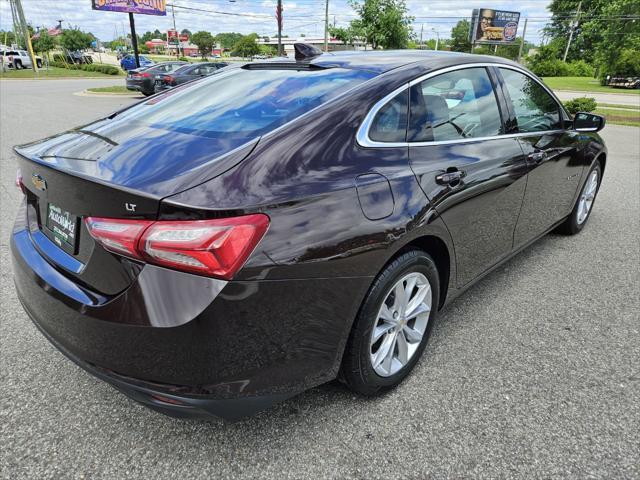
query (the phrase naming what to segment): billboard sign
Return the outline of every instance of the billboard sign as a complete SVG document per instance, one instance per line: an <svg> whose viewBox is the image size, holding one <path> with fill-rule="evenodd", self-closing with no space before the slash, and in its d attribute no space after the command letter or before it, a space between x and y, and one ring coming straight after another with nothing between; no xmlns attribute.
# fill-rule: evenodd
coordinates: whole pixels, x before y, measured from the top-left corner
<svg viewBox="0 0 640 480"><path fill-rule="evenodd" d="M92 0L92 9L94 10L129 13L166 16L166 0Z"/></svg>
<svg viewBox="0 0 640 480"><path fill-rule="evenodd" d="M510 44L515 41L517 33L520 14L519 12L505 11L489 9L474 9L472 19L471 43L479 44Z"/></svg>
<svg viewBox="0 0 640 480"><path fill-rule="evenodd" d="M167 40L169 44L178 44L179 40L178 39L179 35L177 30L171 29L170 28L167 32Z"/></svg>

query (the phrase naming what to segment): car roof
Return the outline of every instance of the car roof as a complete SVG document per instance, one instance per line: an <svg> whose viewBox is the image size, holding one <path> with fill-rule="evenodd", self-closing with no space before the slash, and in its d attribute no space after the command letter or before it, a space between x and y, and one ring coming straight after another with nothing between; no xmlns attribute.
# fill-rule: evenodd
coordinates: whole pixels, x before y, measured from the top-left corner
<svg viewBox="0 0 640 480"><path fill-rule="evenodd" d="M301 62L307 64L323 68L333 67L371 71L380 74L398 68L417 63L421 63L435 69L467 63L492 63L513 65L515 63L501 57L478 55L457 52L424 50L377 50L375 51L348 51L325 53ZM251 65L262 64L295 64L297 60L287 57L280 57L260 62L252 62Z"/></svg>

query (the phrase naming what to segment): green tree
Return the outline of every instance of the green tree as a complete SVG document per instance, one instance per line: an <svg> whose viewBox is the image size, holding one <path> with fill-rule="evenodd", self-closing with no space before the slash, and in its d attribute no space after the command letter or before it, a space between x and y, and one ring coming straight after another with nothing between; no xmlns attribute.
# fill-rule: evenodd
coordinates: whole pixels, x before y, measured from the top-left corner
<svg viewBox="0 0 640 480"><path fill-rule="evenodd" d="M330 36L340 40L343 44L348 45L352 45L355 39L355 31L351 28L334 27L330 26L329 31Z"/></svg>
<svg viewBox="0 0 640 480"><path fill-rule="evenodd" d="M153 33L153 37L151 38L161 39L165 41L167 40L167 34L165 31L164 33L160 31L157 29L155 29Z"/></svg>
<svg viewBox="0 0 640 480"><path fill-rule="evenodd" d="M575 28L571 45L568 52L567 61L582 59L590 63L594 61L597 46L604 40L602 33L603 19L602 15L605 7L612 0L582 0L581 5L580 18ZM545 34L553 40L557 40L561 45L559 52L561 60L576 18L578 2L574 0L553 0L547 8L552 12L551 22L544 29ZM608 23L613 20L604 20Z"/></svg>
<svg viewBox="0 0 640 480"><path fill-rule="evenodd" d="M154 38L158 38L156 37L154 37L154 33L150 31L146 31L142 36L138 36L138 41L139 45L140 43L144 44L145 42L150 41Z"/></svg>
<svg viewBox="0 0 640 480"><path fill-rule="evenodd" d="M191 36L191 42L197 46L200 53L203 58L206 58L206 56L211 54L212 49L215 44L215 38L209 32L203 31L199 31Z"/></svg>
<svg viewBox="0 0 640 480"><path fill-rule="evenodd" d="M38 38L34 39L32 45L34 50L42 54L48 58L49 56L49 52L55 48L56 44L54 37L50 36L46 28L42 28L38 34Z"/></svg>
<svg viewBox="0 0 640 480"><path fill-rule="evenodd" d="M5 45L11 45L15 42L15 38L13 32L9 30L9 31L0 30L0 43L1 43Z"/></svg>
<svg viewBox="0 0 640 480"><path fill-rule="evenodd" d="M237 43L237 42L243 38L243 34L232 32L226 33L220 33L216 35L215 39L218 44L224 49L228 50L233 48Z"/></svg>
<svg viewBox="0 0 640 480"><path fill-rule="evenodd" d="M610 19L614 17L619 17L616 21L601 22L601 34L604 40L596 46L595 60L599 70L599 74L602 81L608 75L640 75L640 20L627 19L628 17L640 15L640 3L636 0L610 0L603 10L603 16Z"/></svg>
<svg viewBox="0 0 640 480"><path fill-rule="evenodd" d="M459 52L471 52L471 43L469 39L469 34L471 23L467 20L461 20L452 28L451 35L451 50Z"/></svg>
<svg viewBox="0 0 640 480"><path fill-rule="evenodd" d="M188 35L186 36L190 37L192 36L192 32L189 29L186 28L179 32L183 35Z"/></svg>
<svg viewBox="0 0 640 480"><path fill-rule="evenodd" d="M351 21L350 28L354 37L362 37L375 48L381 47L387 49L406 48L411 35L411 26L413 19L408 13L405 0L364 0L363 4L355 0L350 0L350 4L360 18Z"/></svg>
<svg viewBox="0 0 640 480"><path fill-rule="evenodd" d="M84 32L77 28L73 28L64 30L60 37L60 42L61 46L70 51L83 50L89 48L93 39L92 35Z"/></svg>
<svg viewBox="0 0 640 480"><path fill-rule="evenodd" d="M256 43L255 38L250 35L247 35L240 39L233 48L233 55L237 56L246 57L250 57L256 55L260 53L259 45Z"/></svg>

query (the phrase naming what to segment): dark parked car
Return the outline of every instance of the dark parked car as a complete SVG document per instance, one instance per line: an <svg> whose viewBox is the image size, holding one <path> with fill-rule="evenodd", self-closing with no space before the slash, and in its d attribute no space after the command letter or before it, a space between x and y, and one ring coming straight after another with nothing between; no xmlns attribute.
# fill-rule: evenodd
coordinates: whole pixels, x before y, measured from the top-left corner
<svg viewBox="0 0 640 480"><path fill-rule="evenodd" d="M128 72L137 68L136 65L135 57L133 54L129 54L125 56L120 60L120 65L122 69ZM139 61L140 67L149 67L155 65L155 62L146 57L142 55L139 55Z"/></svg>
<svg viewBox="0 0 640 480"><path fill-rule="evenodd" d="M157 92L169 89L181 84L200 78L208 76L227 66L228 64L224 62L200 62L186 65L173 72L174 73L158 75L155 81L155 92Z"/></svg>
<svg viewBox="0 0 640 480"><path fill-rule="evenodd" d="M164 62L147 68L143 67L130 71L127 76L126 83L126 87L130 90L139 91L147 96L154 94L155 82L158 75L163 74L169 74L184 66L187 62L178 61L173 62Z"/></svg>
<svg viewBox="0 0 640 480"><path fill-rule="evenodd" d="M74 362L146 406L174 415L214 415L233 420L337 377L358 393L370 395L397 385L420 359L439 310L484 275L551 230L577 234L587 223L607 163L607 151L597 132L605 125L602 117L581 112L572 118L542 82L521 66L500 58L410 50L323 54L299 47L298 59L246 64L179 88L63 134L16 148L21 172L17 182L25 195L11 238L16 289L25 309L46 337Z"/></svg>

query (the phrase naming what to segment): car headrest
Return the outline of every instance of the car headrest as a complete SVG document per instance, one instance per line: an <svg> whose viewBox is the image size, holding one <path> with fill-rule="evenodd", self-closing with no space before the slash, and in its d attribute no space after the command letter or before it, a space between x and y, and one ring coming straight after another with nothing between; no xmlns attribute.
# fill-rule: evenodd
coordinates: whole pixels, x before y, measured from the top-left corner
<svg viewBox="0 0 640 480"><path fill-rule="evenodd" d="M426 106L428 123L432 126L440 125L449 121L449 110L445 99L438 95L426 95L424 99Z"/></svg>

